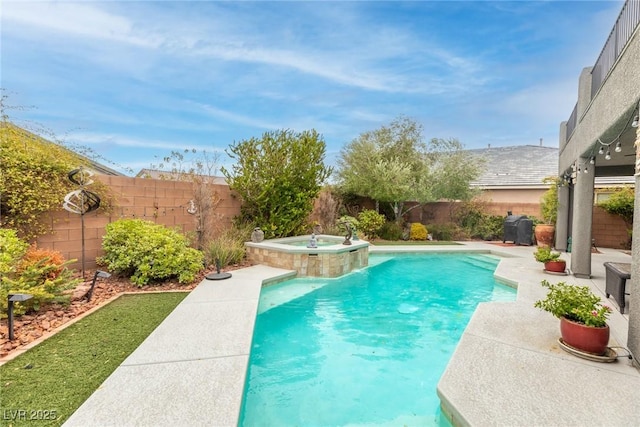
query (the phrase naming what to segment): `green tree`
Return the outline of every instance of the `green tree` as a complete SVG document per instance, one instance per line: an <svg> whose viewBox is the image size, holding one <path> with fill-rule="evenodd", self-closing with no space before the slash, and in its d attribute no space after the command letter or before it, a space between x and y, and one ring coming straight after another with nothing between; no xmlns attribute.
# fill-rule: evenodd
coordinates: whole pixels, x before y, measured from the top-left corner
<svg viewBox="0 0 640 427"><path fill-rule="evenodd" d="M390 203L398 222L402 219L403 215L425 203L441 199L456 200L468 200L475 194L468 184L479 176L481 169L481 161L464 150L462 144L454 139L432 139L428 143L424 143L422 126L412 119L401 117L376 130L363 133L342 149L338 161L338 181L343 192L371 198L375 201ZM404 202L418 202L407 209Z"/></svg>
<svg viewBox="0 0 640 427"><path fill-rule="evenodd" d="M226 152L235 162L231 169L220 168L231 188L242 197L241 221L253 223L262 228L267 238L291 236L304 232L307 218L313 209L313 203L325 181L331 173L331 168L324 166L325 143L321 136L314 130L297 133L290 130L281 130L264 133L260 139L254 138L233 143Z"/></svg>

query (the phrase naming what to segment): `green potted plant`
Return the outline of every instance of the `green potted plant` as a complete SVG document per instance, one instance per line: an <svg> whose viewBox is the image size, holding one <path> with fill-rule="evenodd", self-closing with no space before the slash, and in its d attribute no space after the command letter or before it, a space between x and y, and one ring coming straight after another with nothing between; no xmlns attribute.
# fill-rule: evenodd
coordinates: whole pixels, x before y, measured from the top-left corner
<svg viewBox="0 0 640 427"><path fill-rule="evenodd" d="M557 219L557 212L559 207L558 194L558 187L560 184L560 180L558 177L550 176L543 179L543 183L549 185L548 190L542 195L540 204L542 217L542 223L535 225L534 233L538 246L545 246L550 247L554 244L555 226Z"/></svg>
<svg viewBox="0 0 640 427"><path fill-rule="evenodd" d="M546 272L559 273L566 273L566 261L560 258L561 254L558 252L552 251L550 247L543 246L539 246L534 253L535 260L544 264L544 269Z"/></svg>
<svg viewBox="0 0 640 427"><path fill-rule="evenodd" d="M606 354L610 331L606 320L611 311L610 307L601 304L601 299L592 292L588 286L581 286L571 285L564 282L552 284L544 279L540 284L549 290L545 299L536 301L533 305L550 313L560 319L561 338L565 344L580 351L596 355Z"/></svg>

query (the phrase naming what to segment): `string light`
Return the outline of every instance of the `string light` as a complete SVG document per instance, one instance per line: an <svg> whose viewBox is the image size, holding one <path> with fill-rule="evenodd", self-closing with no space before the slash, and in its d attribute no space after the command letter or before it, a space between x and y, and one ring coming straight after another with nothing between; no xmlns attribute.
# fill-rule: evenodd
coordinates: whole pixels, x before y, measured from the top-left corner
<svg viewBox="0 0 640 427"><path fill-rule="evenodd" d="M595 165L595 157L591 157L589 163L593 165L594 163Z"/></svg>
<svg viewBox="0 0 640 427"><path fill-rule="evenodd" d="M604 150L602 146L600 146L598 153L599 155L603 155L604 154Z"/></svg>
<svg viewBox="0 0 640 427"><path fill-rule="evenodd" d="M621 146L621 142L619 140L617 143L614 151L617 152L621 152L622 150Z"/></svg>
<svg viewBox="0 0 640 427"><path fill-rule="evenodd" d="M610 152L608 149L605 156L605 160L610 160L611 158Z"/></svg>

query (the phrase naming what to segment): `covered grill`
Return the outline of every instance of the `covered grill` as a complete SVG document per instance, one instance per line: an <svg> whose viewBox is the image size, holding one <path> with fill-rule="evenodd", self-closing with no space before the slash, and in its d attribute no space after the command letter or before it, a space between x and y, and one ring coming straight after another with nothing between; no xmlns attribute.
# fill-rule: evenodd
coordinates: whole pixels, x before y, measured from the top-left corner
<svg viewBox="0 0 640 427"><path fill-rule="evenodd" d="M533 221L525 215L513 215L509 212L504 222L503 244L507 241L512 241L517 245L531 245L533 240Z"/></svg>

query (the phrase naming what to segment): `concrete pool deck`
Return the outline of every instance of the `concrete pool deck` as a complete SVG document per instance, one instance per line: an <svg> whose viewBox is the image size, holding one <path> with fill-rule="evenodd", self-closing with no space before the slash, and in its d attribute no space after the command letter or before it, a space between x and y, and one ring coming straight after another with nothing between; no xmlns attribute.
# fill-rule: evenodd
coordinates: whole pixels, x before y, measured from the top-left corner
<svg viewBox="0 0 640 427"><path fill-rule="evenodd" d="M560 349L557 343L559 332L558 319L533 307L533 302L547 293L538 283L544 279L591 286L614 310L609 320L613 345L626 346L628 315L621 314L615 301L604 297L604 262L631 262L631 257L617 250L603 249L592 257L593 279L578 279L572 276L561 277L545 274L533 257L534 247L466 242L459 246L372 246L369 252L439 252L480 251L503 256L494 275L500 280L519 287L516 302L482 303L472 318L437 388L445 411L452 416L456 425L558 426L563 425L640 425L640 406L633 402L633 393L640 389L640 373L625 357L612 364L592 362L572 356ZM258 265L233 272L233 278L221 281L203 281L113 373L66 422L64 426L237 426L260 290L264 282L277 281L291 277L291 271Z"/></svg>

